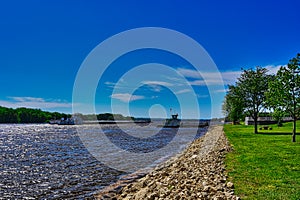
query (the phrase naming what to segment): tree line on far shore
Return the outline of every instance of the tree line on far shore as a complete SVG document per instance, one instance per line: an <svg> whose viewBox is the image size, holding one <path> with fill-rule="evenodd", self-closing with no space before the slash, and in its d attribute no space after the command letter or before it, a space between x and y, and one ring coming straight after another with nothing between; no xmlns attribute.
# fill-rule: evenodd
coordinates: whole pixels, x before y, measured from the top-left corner
<svg viewBox="0 0 300 200"><path fill-rule="evenodd" d="M70 114L61 113L57 112L53 112L43 111L41 109L23 108L25 107L13 109L14 108L8 108L0 106L0 123L47 123L51 120L57 120L70 118L73 116ZM85 115L77 113L76 116L81 118L81 119L86 121L99 119L97 120L129 120L134 119L133 117L125 116L124 116L120 114L116 114L106 113L94 115L92 114L87 114Z"/></svg>
<svg viewBox="0 0 300 200"><path fill-rule="evenodd" d="M37 109L25 108L24 107L20 108L12 109L14 108L8 108L0 106L0 123L45 123L50 121L48 120L54 119L69 118L72 116L69 114L54 112L42 111L41 109Z"/></svg>
<svg viewBox="0 0 300 200"><path fill-rule="evenodd" d="M226 94L222 109L226 117L231 121L236 122L240 120L244 120L245 115L253 118L254 122L254 133L258 133L257 122L259 115L263 110L267 110L271 112L273 117L279 121L285 116L291 116L293 119L293 130L292 141L296 142L296 121L300 113L300 52L295 57L290 60L287 65L280 68L276 74L269 74L267 68L257 67L254 69L249 69L247 70L243 69L242 73L234 85L229 85L227 94Z"/></svg>
<svg viewBox="0 0 300 200"><path fill-rule="evenodd" d="M102 120L133 120L136 118L128 116L124 116L121 114L104 113L100 114L87 114L75 113L74 115L81 118L81 119L85 121Z"/></svg>

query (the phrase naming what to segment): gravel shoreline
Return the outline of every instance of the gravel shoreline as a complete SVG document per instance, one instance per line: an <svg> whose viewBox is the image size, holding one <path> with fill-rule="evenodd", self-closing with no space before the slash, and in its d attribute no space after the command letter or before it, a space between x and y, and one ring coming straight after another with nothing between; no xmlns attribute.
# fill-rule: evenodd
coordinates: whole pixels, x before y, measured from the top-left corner
<svg viewBox="0 0 300 200"><path fill-rule="evenodd" d="M173 199L177 200L184 199L235 199L241 199L234 195L234 187L233 183L227 181L227 176L224 163L225 154L231 150L229 143L223 131L223 126L219 125L211 126L206 134L202 137L196 140L184 151L181 154L159 166L146 175L144 172L139 172L128 177L105 189L95 196L98 199L134 199L138 200L145 199L153 200L158 199Z"/></svg>

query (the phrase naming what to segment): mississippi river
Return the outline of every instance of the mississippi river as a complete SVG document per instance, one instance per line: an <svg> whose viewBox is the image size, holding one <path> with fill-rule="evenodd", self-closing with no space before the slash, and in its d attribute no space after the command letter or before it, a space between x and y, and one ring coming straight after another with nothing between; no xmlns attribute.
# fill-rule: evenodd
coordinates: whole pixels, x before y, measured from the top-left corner
<svg viewBox="0 0 300 200"><path fill-rule="evenodd" d="M121 148L134 153L146 153L162 147L168 143L176 133L176 129L171 128L167 129L158 128L154 125L138 128L134 128L129 125L123 125L122 130L115 126L101 125L65 126L42 124L1 124L0 130L0 199L57 199L74 198L79 199L92 198L94 193L106 186L115 182L122 176L128 174L128 172L123 172L105 164L93 157L87 149L78 135L78 130L84 131L87 135L95 133L101 128L112 142L118 144ZM190 128L183 128L187 135L197 133L195 137L199 137L205 133L206 129ZM124 157L121 161L127 168L136 167L136 163L132 163ZM164 159L173 156L172 152L165 152ZM122 134L124 129L133 136L128 137L128 134ZM137 140L135 135L143 135L142 139ZM115 152L111 152L110 156L113 158ZM157 131L157 135L152 133ZM110 152L107 148L105 152ZM149 134L148 140L146 135Z"/></svg>

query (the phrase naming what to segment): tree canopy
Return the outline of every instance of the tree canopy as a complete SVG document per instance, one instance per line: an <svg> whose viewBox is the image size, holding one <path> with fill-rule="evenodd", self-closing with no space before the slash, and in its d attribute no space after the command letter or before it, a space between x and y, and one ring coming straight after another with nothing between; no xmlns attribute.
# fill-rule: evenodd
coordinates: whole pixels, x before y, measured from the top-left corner
<svg viewBox="0 0 300 200"><path fill-rule="evenodd" d="M228 119L230 120L235 124L243 117L244 113L244 107L242 98L240 98L238 89L236 86L230 85L228 87L228 92L225 98L224 102L222 106L223 112Z"/></svg>
<svg viewBox="0 0 300 200"><path fill-rule="evenodd" d="M0 106L0 123L43 123L47 122L52 119L58 119L71 117L71 115L69 114L60 113L56 112L51 112L43 111L39 109L23 108L17 108L15 109L3 107Z"/></svg>
<svg viewBox="0 0 300 200"><path fill-rule="evenodd" d="M271 108L287 112L293 117L294 121L292 141L295 142L296 132L296 121L299 116L300 102L300 54L298 53L296 57L290 60L287 66L283 66L277 71L276 78L269 82L268 89L266 93L267 99L267 103Z"/></svg>
<svg viewBox="0 0 300 200"><path fill-rule="evenodd" d="M272 76L267 74L267 69L260 67L256 67L255 71L252 69L244 70L234 86L232 85L229 86L229 91L225 97L225 103L223 107L225 110L227 109L231 119L236 120L244 114L241 113L247 113L253 118L254 122L254 132L257 133L257 121L259 112L263 109L265 101L265 93L268 87L268 81Z"/></svg>
<svg viewBox="0 0 300 200"><path fill-rule="evenodd" d="M63 113L55 112L42 111L41 109L21 108L12 109L14 108L8 108L0 106L0 123L46 123L53 119L58 119L65 118L63 119L71 118L72 115ZM85 115L78 113L74 114L84 120L96 120L94 119L103 120L126 120L135 119L132 117L128 116L124 116L120 114L116 114L106 113L94 115L95 114L89 114Z"/></svg>
<svg viewBox="0 0 300 200"><path fill-rule="evenodd" d="M238 120L247 115L253 118L254 122L254 132L257 133L257 122L259 114L263 109L273 110L273 117L277 119L279 123L282 118L288 113L292 117L294 122L292 140L294 143L296 140L296 121L300 115L300 53L298 53L295 58L291 59L286 66L282 66L274 76L267 73L268 72L266 68L258 67L254 70L252 69L244 70L234 85L229 85L228 91L224 99L223 110L226 116L233 121Z"/></svg>

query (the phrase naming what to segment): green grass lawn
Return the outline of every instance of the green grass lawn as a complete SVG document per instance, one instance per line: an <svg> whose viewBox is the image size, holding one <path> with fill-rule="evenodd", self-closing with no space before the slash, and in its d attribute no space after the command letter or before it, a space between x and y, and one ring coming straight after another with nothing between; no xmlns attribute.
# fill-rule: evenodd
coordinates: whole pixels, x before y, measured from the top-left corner
<svg viewBox="0 0 300 200"><path fill-rule="evenodd" d="M253 134L253 126L237 125L225 125L224 130L234 150L226 155L226 163L229 179L235 183L235 193L243 199L281 199L292 200L290 199L300 200L300 134L296 136L296 143L291 142L292 138L291 134L292 130L292 123L286 123L281 127L277 127L277 125L271 125L273 130L259 130L259 134ZM297 132L300 133L300 120L297 124Z"/></svg>

